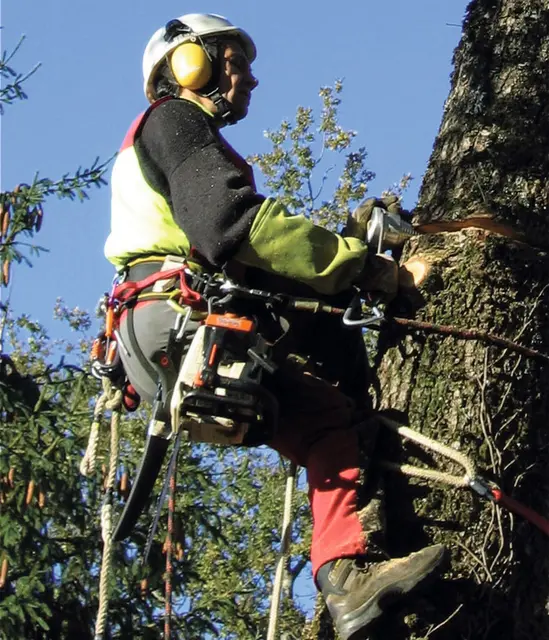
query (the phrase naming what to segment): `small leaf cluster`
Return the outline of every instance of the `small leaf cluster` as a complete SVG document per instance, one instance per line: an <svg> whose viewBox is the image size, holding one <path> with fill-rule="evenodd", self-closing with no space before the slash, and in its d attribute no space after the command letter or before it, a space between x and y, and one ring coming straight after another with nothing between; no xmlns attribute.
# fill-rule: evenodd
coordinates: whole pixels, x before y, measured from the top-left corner
<svg viewBox="0 0 549 640"><path fill-rule="evenodd" d="M317 224L336 230L344 224L347 216L355 205L363 199L368 189L368 184L376 176L366 165L367 153L364 147L353 148L357 132L343 128L339 123L341 99L343 85L341 81L336 81L333 87L324 87L320 89L321 111L317 125L312 108L299 106L293 123L285 119L276 131L265 131L265 136L272 145L272 150L266 153L250 156L249 161L259 167L265 178L265 186L278 197L292 213L303 214L309 217ZM338 169L339 177L333 180L333 193L328 197L324 192L329 183L330 173Z"/></svg>
<svg viewBox="0 0 549 640"><path fill-rule="evenodd" d="M193 538L189 550L191 565L198 575L188 586L189 602L193 610L210 611L210 619L220 636L229 640L264 638L267 634L269 606L280 542L286 468L276 455L267 450L243 449L210 449L209 454L201 453L201 470L208 475L211 483L208 490L202 489L200 499L203 509L207 504L216 518L218 535L204 535L200 538ZM308 547L302 563L300 541L309 534L310 518L294 520L296 526L292 536L291 576L287 591L287 607L279 625L279 632L289 638L298 638L306 616L293 598L292 588L309 558Z"/></svg>

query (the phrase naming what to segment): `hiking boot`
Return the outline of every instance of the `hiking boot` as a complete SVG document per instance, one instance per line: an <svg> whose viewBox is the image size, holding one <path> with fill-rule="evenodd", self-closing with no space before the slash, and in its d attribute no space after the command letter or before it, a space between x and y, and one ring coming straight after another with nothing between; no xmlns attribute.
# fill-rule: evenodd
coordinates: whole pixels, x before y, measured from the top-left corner
<svg viewBox="0 0 549 640"><path fill-rule="evenodd" d="M366 638L365 631L366 627L381 615L384 602L390 599L392 603L395 597L406 595L425 579L430 576L443 560L446 548L442 545L438 544L425 548L406 557L378 562L368 562L368 556L360 567L358 558L345 558L326 563L319 570L317 580L337 630L343 640L362 640Z"/></svg>

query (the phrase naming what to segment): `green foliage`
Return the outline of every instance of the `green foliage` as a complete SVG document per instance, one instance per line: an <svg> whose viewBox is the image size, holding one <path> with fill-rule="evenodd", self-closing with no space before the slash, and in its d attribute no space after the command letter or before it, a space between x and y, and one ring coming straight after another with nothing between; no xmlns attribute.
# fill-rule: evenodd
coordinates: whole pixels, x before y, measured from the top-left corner
<svg viewBox="0 0 549 640"><path fill-rule="evenodd" d="M96 393L97 383L81 369L82 358L77 358L77 364L65 364L63 358L56 364L54 359L63 345L52 342L43 326L28 315L11 316L8 302L3 302L0 309L0 638L47 638L90 637L94 610L95 578L89 570L98 564L100 543L96 535L94 517L99 497L97 489L83 481L76 472L85 441L85 427L89 421L89 399ZM29 255L37 255L41 250L33 241L40 228L46 199L53 195L63 198L83 199L92 185L101 186L106 165L97 161L88 169L80 169L57 180L35 176L31 184L22 184L0 194L0 241L1 285L9 285L11 262L29 262ZM25 75L18 74L10 64L22 41L11 54L3 53L0 63L0 74L4 80L0 95L0 106L27 98L22 85L36 69Z"/></svg>
<svg viewBox="0 0 549 640"><path fill-rule="evenodd" d="M48 178L40 178L37 173L30 185L23 183L16 186L12 190L0 193L0 260L4 266L2 283L5 287L9 282L9 264L14 261L18 263L25 262L31 267L31 263L24 249L32 256L37 256L46 249L33 243L34 235L40 231L44 214L44 203L47 198L54 195L61 199L80 200L88 199L88 190L93 186L98 187L105 184L104 174L109 162L101 163L97 158L90 167L85 169L79 168L72 174L66 174L59 179L54 181ZM23 241L22 238L31 238L30 242Z"/></svg>
<svg viewBox="0 0 549 640"><path fill-rule="evenodd" d="M266 131L265 135L272 145L272 150L266 153L250 156L249 161L258 166L265 177L265 185L293 212L308 215L315 223L335 230L344 225L347 217L354 205L364 198L368 188L368 184L376 175L366 167L367 152L363 146L354 150L355 131L344 129L339 123L339 110L343 85L341 81L337 81L333 87L323 87L320 91L322 107L318 126L315 127L315 118L312 108L299 106L296 113L295 122L283 121L277 131ZM333 193L328 197L323 197L330 173L336 168L340 170L338 178L334 180Z"/></svg>
<svg viewBox="0 0 549 640"><path fill-rule="evenodd" d="M12 355L3 355L0 370L0 411L2 418L0 429L0 477L2 484L0 499L0 544L3 562L7 563L7 570L0 594L0 614L2 637L49 638L63 637L60 633L62 619L57 617L55 611L72 610L70 618L81 621L93 613L84 596L90 581L70 579L75 562L97 563L98 543L91 530L90 507L82 498L86 489L75 471L84 441L82 426L89 420L88 400L97 385L76 367L54 366L45 362L36 352L34 342L14 344L17 325L8 320L8 332L11 336ZM34 323L24 322L26 332L40 336L39 341L46 341L47 337L42 327ZM92 503L98 498L91 492Z"/></svg>

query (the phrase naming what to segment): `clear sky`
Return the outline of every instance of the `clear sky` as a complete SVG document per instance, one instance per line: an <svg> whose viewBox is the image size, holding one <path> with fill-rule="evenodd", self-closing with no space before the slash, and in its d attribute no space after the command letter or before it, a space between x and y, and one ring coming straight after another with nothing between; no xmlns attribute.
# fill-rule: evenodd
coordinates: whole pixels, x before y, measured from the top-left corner
<svg viewBox="0 0 549 640"><path fill-rule="evenodd" d="M344 77L342 125L359 131L358 142L369 150L369 167L378 174L370 190L373 196L409 172L415 177L403 203L413 208L439 124L449 87L452 52L459 40L466 0L297 0L212 0L208 2L146 2L142 0L96 0L91 4L65 0L2 0L2 50L10 50L24 33L27 39L13 64L23 73L39 61L43 65L25 86L30 100L7 107L1 121L1 190L12 189L18 182L31 182L35 173L53 178L114 154L133 118L147 106L142 90L141 64L143 48L154 31L169 20L189 12L220 13L248 31L258 46L258 57L253 69L261 84L254 94L247 120L225 131L228 138L242 155L268 150L262 131L276 128L282 119L291 119L298 104L317 107L319 87ZM44 225L36 240L52 252L36 260L34 269L16 265L12 276L15 310L27 312L53 329L52 310L57 296L63 297L69 306L92 309L103 291L109 288L114 272L103 256L103 245L109 230L109 187L91 191L92 199L84 205L50 199L45 209Z"/></svg>

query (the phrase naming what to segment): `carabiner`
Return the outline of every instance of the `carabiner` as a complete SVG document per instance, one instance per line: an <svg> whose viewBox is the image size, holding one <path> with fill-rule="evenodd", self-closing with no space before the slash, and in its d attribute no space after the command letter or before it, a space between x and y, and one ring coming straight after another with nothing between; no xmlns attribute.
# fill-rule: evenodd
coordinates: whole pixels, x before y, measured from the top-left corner
<svg viewBox="0 0 549 640"><path fill-rule="evenodd" d="M352 327L360 326L365 327L373 325L383 320L384 316L377 306L372 306L372 315L368 316L363 316L359 319L351 319L352 314L358 311L362 314L362 307L360 299L358 295L355 295L348 308L345 310L342 321L345 326Z"/></svg>

